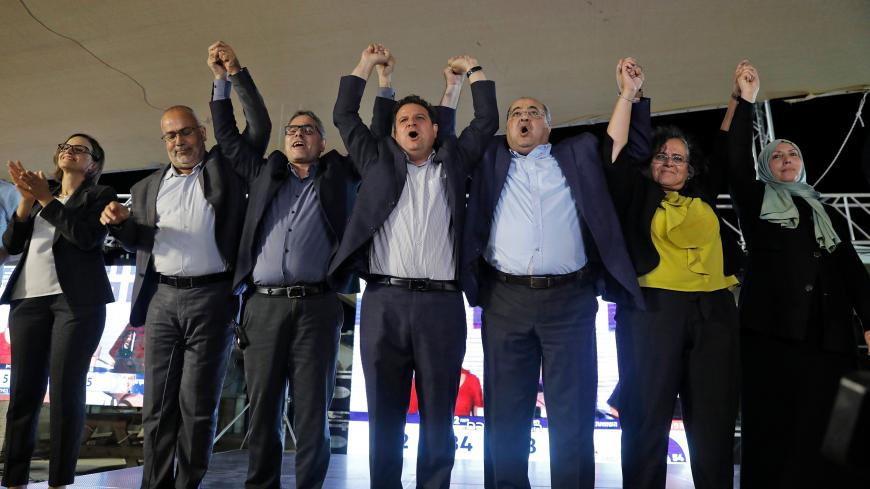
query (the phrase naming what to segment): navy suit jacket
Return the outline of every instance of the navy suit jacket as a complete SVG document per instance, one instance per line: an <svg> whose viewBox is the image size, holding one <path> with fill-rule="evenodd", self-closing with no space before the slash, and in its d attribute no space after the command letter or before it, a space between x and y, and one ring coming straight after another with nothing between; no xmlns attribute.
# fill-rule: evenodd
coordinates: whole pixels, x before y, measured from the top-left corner
<svg viewBox="0 0 870 489"><path fill-rule="evenodd" d="M357 199L338 250L331 263L329 273L338 279L353 273L368 271L368 254L373 235L380 229L395 207L406 183L407 167L405 154L392 137L375 137L361 121L358 112L366 81L351 74L341 79L338 97L333 112L334 121L362 179ZM454 255L456 259L458 277L459 252L465 216L465 192L467 180L499 125L494 81L479 81L471 84L475 117L459 137L451 136L440 139L436 150L435 163L444 165L446 176L445 186L451 213L454 236Z"/></svg>
<svg viewBox="0 0 870 489"><path fill-rule="evenodd" d="M255 248L261 222L276 193L290 175L288 159L282 151L274 151L264 160L262 153L240 134L237 128L231 99L210 102L217 140L234 169L249 184L249 199L240 241L234 276L234 290L239 293L243 292L256 262ZM332 254L336 253L355 199L359 178L350 159L333 150L320 157L313 186L334 242ZM244 71L230 78L242 104L246 117L269 119L266 107L251 77ZM377 97L373 115L372 130L375 134L388 135L393 101ZM341 293L355 293L360 290L356 275L344 275L339 282L332 274L326 279L332 289Z"/></svg>
<svg viewBox="0 0 870 489"><path fill-rule="evenodd" d="M596 262L601 273L596 281L600 293L608 300L621 303L629 301L642 308L643 301L634 270L628 255L617 215L613 205L601 164L597 139L589 133L584 133L555 144L552 151L566 179L580 216L586 250L590 263ZM494 212L504 187L512 157L505 136L494 137L473 177L469 199L461 266L461 283L470 305L478 305L480 284L484 274L483 253L489 241ZM638 103L632 112L631 131L627 150L640 155L648 154L650 142L649 101ZM645 110L646 118L641 115Z"/></svg>
<svg viewBox="0 0 870 489"><path fill-rule="evenodd" d="M152 257L157 216L156 204L158 192L164 176L169 169L168 165L159 169L133 186L131 190L132 206L130 218L118 226L109 226L110 233L117 238L126 249L136 252L137 273L134 283L130 321L133 326L144 325L148 305L157 287L157 275L154 269ZM215 240L221 256L229 265L229 270L234 270L246 207L246 182L233 171L232 164L224 155L218 144L205 154L203 171L198 174L205 198L213 206L215 213ZM265 151L272 123L267 118L250 120L244 134L253 147L260 148L260 155ZM198 250L189 250L192 254Z"/></svg>

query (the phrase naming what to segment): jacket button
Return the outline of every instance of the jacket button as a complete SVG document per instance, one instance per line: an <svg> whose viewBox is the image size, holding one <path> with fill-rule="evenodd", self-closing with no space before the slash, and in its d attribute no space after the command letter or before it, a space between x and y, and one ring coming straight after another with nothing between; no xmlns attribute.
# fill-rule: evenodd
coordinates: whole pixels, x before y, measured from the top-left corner
<svg viewBox="0 0 870 489"><path fill-rule="evenodd" d="M806 292L810 292L813 291L814 287L812 284L809 284L804 287L804 288Z"/></svg>
<svg viewBox="0 0 870 489"><path fill-rule="evenodd" d="M813 257L816 258L820 258L821 256L821 252L819 251L814 251L813 253Z"/></svg>

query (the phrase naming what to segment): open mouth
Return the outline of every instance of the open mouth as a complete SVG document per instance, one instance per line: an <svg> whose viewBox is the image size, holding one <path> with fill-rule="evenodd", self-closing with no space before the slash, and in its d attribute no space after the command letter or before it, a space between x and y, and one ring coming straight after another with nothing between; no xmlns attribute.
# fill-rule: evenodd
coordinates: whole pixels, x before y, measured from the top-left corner
<svg viewBox="0 0 870 489"><path fill-rule="evenodd" d="M416 131L413 130L409 132L408 135L411 139L416 139L419 135L420 134Z"/></svg>
<svg viewBox="0 0 870 489"><path fill-rule="evenodd" d="M522 126L520 129L520 131L521 135L525 135L529 132L529 128L526 126Z"/></svg>
<svg viewBox="0 0 870 489"><path fill-rule="evenodd" d="M292 142L291 148L302 148L304 147L304 143L301 141L297 141L293 143Z"/></svg>

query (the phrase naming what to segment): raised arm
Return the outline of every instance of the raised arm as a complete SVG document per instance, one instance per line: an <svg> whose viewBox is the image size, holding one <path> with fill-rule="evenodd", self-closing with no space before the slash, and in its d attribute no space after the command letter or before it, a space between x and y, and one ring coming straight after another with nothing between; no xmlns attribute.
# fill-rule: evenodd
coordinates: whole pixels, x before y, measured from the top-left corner
<svg viewBox="0 0 870 489"><path fill-rule="evenodd" d="M464 161L466 174L471 175L482 156L492 137L498 129L499 119L494 82L487 80L486 76L477 59L467 55L451 57L448 61L448 66L455 75L464 76L468 78L470 82L474 108L474 118L459 136L458 143ZM445 91L445 97L451 88L447 87Z"/></svg>
<svg viewBox="0 0 870 489"><path fill-rule="evenodd" d="M616 77L619 94L606 132L612 141L612 146L609 162L615 162L623 149L629 143L629 128L632 122L632 105L640 100L641 89L644 82L645 76L640 66L635 59L630 57L620 59L617 64L616 71Z"/></svg>
<svg viewBox="0 0 870 489"><path fill-rule="evenodd" d="M221 41L217 41L209 47L208 64L215 76L216 80L229 80L237 91L240 100L244 108L260 105L263 109L249 114L246 109L245 114L247 123L242 135L252 150L262 156L267 148L272 127L271 122L262 99L246 69L243 69L232 47ZM230 98L227 91L225 98Z"/></svg>
<svg viewBox="0 0 870 489"><path fill-rule="evenodd" d="M234 171L247 180L255 178L263 166L263 152L266 147L258 147L249 136L262 130L253 128L268 128L267 133L271 131L271 122L265 104L246 68L241 68L235 52L229 45L219 41L210 46L207 63L215 76L215 88L210 106L214 127L215 136L223 154L232 165ZM242 106L246 121L246 135L239 132L229 93L229 86L235 88ZM224 89L220 86L221 82L225 85Z"/></svg>
<svg viewBox="0 0 870 489"><path fill-rule="evenodd" d="M736 103L733 114L728 122L727 151L727 178L733 202L741 218L746 220L757 218L761 203L760 187L756 179L756 174L752 148L752 127L753 105L760 87L760 82L757 71L750 65L741 63L735 73L735 85L739 88L740 94L739 100L732 98ZM727 126L723 120L723 127Z"/></svg>
<svg viewBox="0 0 870 489"><path fill-rule="evenodd" d="M377 64L386 63L389 57L382 45L376 44L371 44L362 51L360 60L351 75L342 77L340 83L338 96L333 111L333 121L338 130L358 173L363 176L368 165L378 160L378 140L362 121L359 115L359 106L367 80Z"/></svg>
<svg viewBox="0 0 870 489"><path fill-rule="evenodd" d="M443 71L445 82L445 88L440 105L436 106L435 108L438 119L438 125L437 140L440 144L446 138L455 136L456 110L459 100L465 76L461 73L454 73L453 69L448 65Z"/></svg>
<svg viewBox="0 0 870 489"><path fill-rule="evenodd" d="M387 62L376 65L379 83L378 94L375 98L370 129L375 138L379 139L389 137L392 131L393 117L393 110L395 106L395 92L392 86L392 74L394 70L396 62L395 58L388 49L384 49L384 53L388 56Z"/></svg>

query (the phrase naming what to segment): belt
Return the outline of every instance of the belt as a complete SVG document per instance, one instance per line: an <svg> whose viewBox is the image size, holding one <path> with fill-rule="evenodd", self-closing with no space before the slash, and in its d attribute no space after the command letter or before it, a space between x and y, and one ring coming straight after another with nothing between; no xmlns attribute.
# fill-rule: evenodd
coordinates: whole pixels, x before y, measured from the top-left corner
<svg viewBox="0 0 870 489"><path fill-rule="evenodd" d="M576 282L587 282L592 278L591 267L587 266L577 271L566 274L556 275L513 275L495 270L496 277L501 281L509 284L522 285L532 289L546 289Z"/></svg>
<svg viewBox="0 0 870 489"><path fill-rule="evenodd" d="M197 276L174 276L158 274L158 283L164 284L181 289L186 289L195 288L210 284L232 279L232 271L226 271L212 274Z"/></svg>
<svg viewBox="0 0 870 489"><path fill-rule="evenodd" d="M271 296L285 296L289 298L299 298L307 296L321 294L330 290L326 283L317 283L313 284L301 284L285 286L254 286L255 293Z"/></svg>
<svg viewBox="0 0 870 489"><path fill-rule="evenodd" d="M435 280L424 278L404 278L381 275L365 275L364 278L367 283L378 284L399 287L414 291L459 291L460 289L455 281L443 280Z"/></svg>

